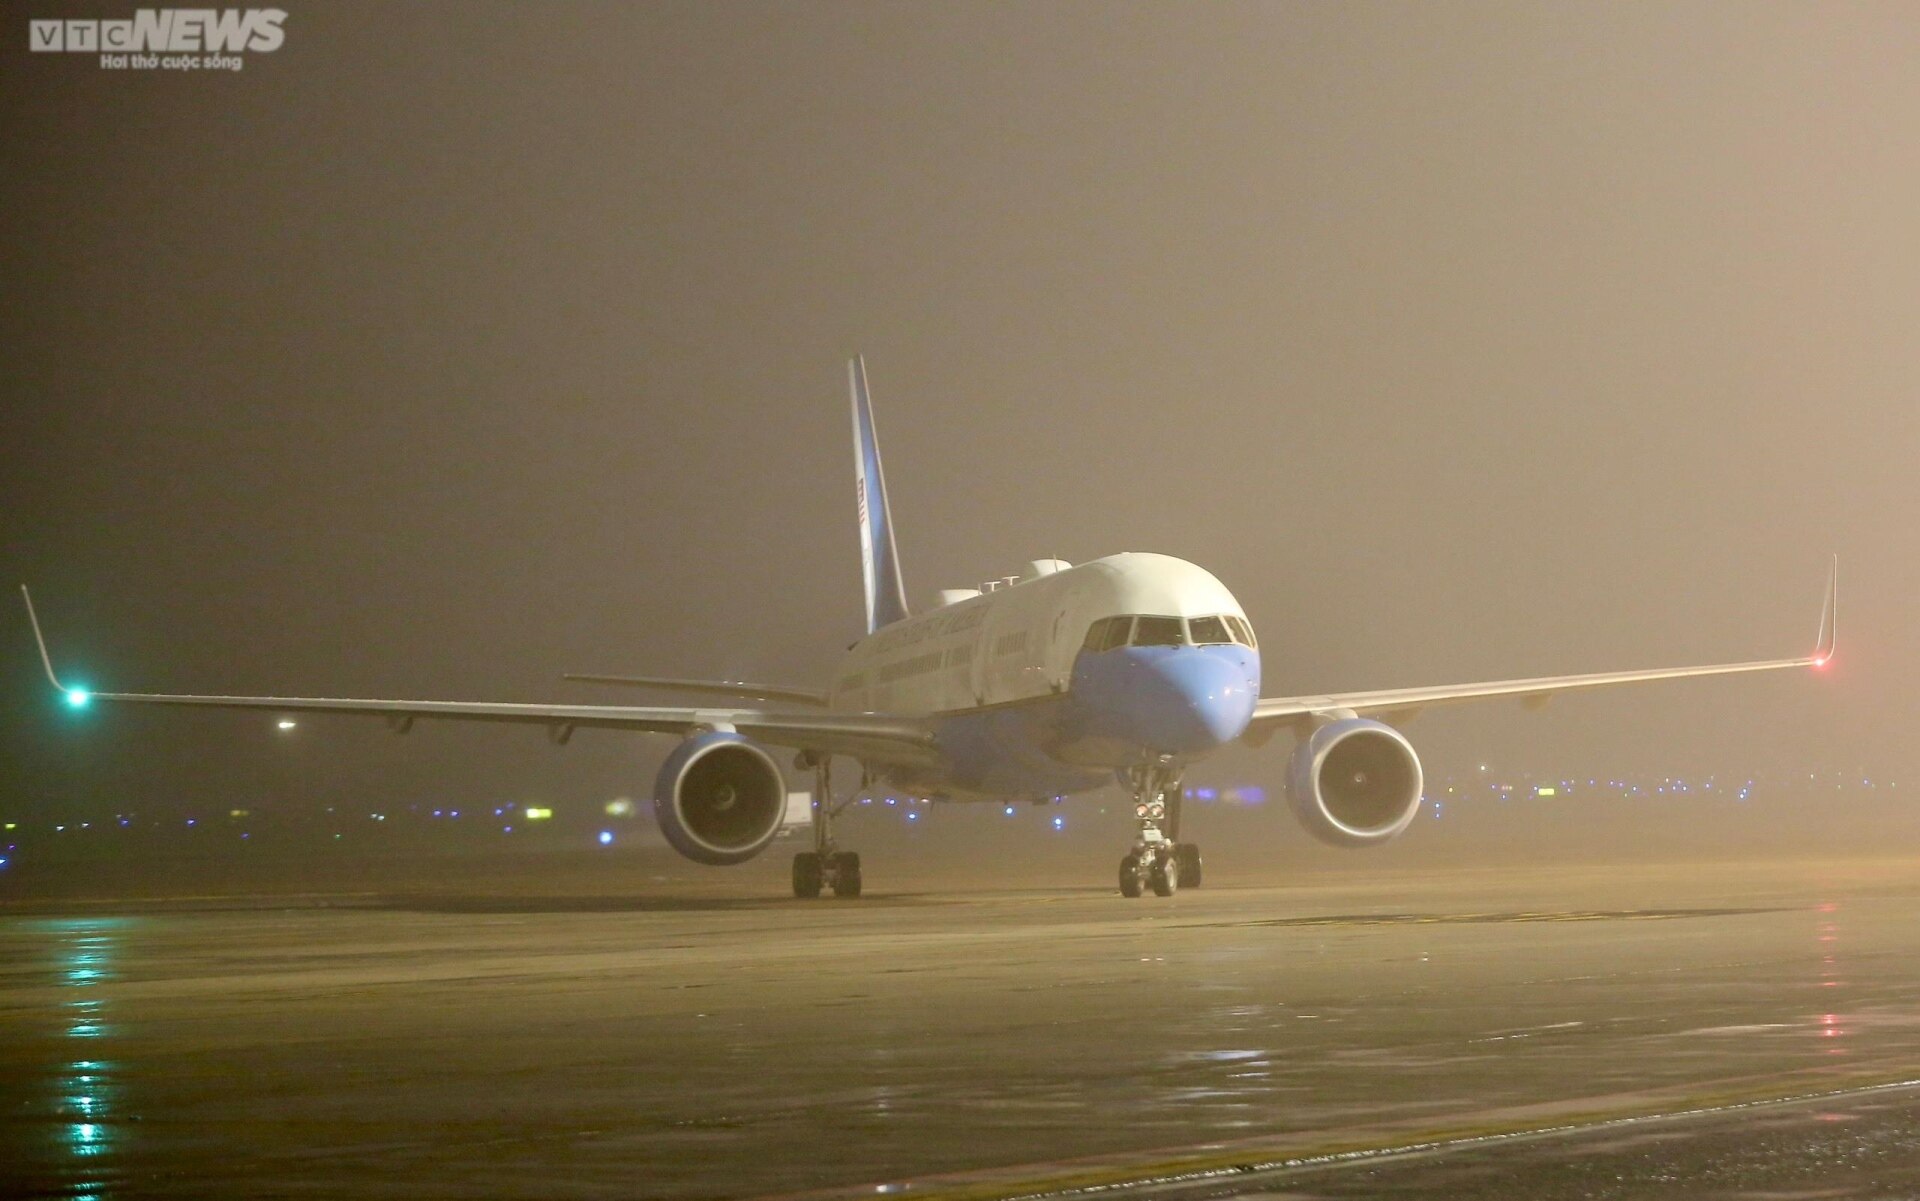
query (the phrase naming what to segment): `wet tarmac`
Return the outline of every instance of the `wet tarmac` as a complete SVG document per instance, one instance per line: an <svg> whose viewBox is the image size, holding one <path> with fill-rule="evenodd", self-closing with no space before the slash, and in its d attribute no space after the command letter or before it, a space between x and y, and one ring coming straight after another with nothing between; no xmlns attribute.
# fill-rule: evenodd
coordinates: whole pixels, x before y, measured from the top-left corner
<svg viewBox="0 0 1920 1201"><path fill-rule="evenodd" d="M852 902L775 900L759 876L715 874L612 892L438 887L327 895L5 903L0 916L0 1195L121 1196L668 1197L1099 1194L1273 1196L1915 1196L1920 1099L1885 1084L1920 1079L1920 862L1882 860L1664 867L1460 869L1339 875L1287 886L1230 876L1167 900L1123 900L1105 888L1022 889L958 880Z"/></svg>
<svg viewBox="0 0 1920 1201"><path fill-rule="evenodd" d="M1920 1083L1848 1091L1785 1104L1745 1103L1718 1112L1607 1121L1567 1132L1469 1139L1428 1149L1342 1157L1335 1162L1295 1164L1277 1170L1244 1172L1238 1182L1189 1183L1177 1189L1187 1196L1286 1199L1445 1197L1453 1201L1482 1201L1519 1196L1546 1201L1625 1197L1641 1201L1756 1201L1762 1198L1912 1198L1920 1195ZM1133 1195L1175 1195L1176 1189L1145 1187Z"/></svg>

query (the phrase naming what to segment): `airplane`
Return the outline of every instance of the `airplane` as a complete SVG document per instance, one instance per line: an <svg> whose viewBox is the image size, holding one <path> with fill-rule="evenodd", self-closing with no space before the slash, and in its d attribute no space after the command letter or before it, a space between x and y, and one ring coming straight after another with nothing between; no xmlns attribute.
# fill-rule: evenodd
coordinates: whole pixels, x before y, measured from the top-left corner
<svg viewBox="0 0 1920 1201"><path fill-rule="evenodd" d="M735 865L761 854L786 825L787 793L783 769L769 748L791 751L795 770L812 775L811 848L792 858L793 895L858 897L863 889L861 858L835 839L835 821L851 803L881 787L938 802L1039 801L1092 791L1117 780L1131 795L1136 833L1117 870L1120 894L1167 896L1202 882L1201 850L1181 837L1182 777L1192 765L1235 741L1260 746L1283 729L1296 736L1286 781L1290 807L1309 833L1330 844L1359 847L1385 843L1407 831L1422 804L1423 770L1413 745L1396 727L1430 706L1508 696L1537 704L1558 693L1656 680L1827 666L1836 647L1837 555L1831 565L1813 654L1782 659L1342 693L1263 697L1260 645L1244 609L1214 574L1163 553L1120 553L1077 565L1047 558L976 588L944 590L919 614L908 609L863 359L848 361L866 627L825 688L602 674L572 674L570 680L676 691L712 699L710 704L647 706L120 693L68 687L57 677L27 588L21 588L47 677L74 708L97 701L382 716L401 734L421 719L540 725L563 745L580 728L672 734L681 740L657 771L652 800L661 831L675 851L703 865ZM860 787L836 798L831 770L835 758L854 761Z"/></svg>

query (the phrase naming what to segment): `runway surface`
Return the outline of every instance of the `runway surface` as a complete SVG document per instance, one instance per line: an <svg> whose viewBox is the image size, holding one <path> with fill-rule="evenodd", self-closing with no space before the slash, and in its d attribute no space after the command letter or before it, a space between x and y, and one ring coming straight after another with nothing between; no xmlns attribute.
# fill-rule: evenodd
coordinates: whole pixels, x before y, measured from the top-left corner
<svg viewBox="0 0 1920 1201"><path fill-rule="evenodd" d="M1106 888L1012 889L959 880L847 902L775 899L760 876L677 877L616 893L424 887L381 893L90 902L12 902L0 907L0 1193L54 1196L637 1197L1112 1194L1238 1196L1743 1196L1822 1187L1822 1196L1911 1196L1920 1190L1920 1092L1879 1086L1920 1079L1920 862L1866 860L1701 866L1413 870L1328 876L1290 885L1230 876L1167 900L1123 900Z"/></svg>

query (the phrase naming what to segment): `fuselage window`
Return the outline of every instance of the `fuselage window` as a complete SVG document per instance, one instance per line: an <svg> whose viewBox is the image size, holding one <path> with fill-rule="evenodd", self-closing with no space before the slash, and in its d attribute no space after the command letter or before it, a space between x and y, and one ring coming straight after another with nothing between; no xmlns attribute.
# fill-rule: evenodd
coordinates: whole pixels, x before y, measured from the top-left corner
<svg viewBox="0 0 1920 1201"><path fill-rule="evenodd" d="M1226 620L1218 616L1190 618L1188 622L1191 640L1195 645L1215 645L1230 644L1234 640L1228 628Z"/></svg>
<svg viewBox="0 0 1920 1201"><path fill-rule="evenodd" d="M934 652L880 666L875 674L879 683L886 683L936 670L941 666L942 656L939 652Z"/></svg>
<svg viewBox="0 0 1920 1201"><path fill-rule="evenodd" d="M1180 617L1143 616L1137 618L1132 640L1134 646L1178 646L1184 643L1184 622Z"/></svg>

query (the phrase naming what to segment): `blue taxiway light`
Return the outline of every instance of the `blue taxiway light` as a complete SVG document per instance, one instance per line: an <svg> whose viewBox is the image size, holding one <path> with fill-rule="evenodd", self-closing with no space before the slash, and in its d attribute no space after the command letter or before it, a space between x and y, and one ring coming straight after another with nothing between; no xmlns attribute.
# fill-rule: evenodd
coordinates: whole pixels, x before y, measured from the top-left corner
<svg viewBox="0 0 1920 1201"><path fill-rule="evenodd" d="M612 832L603 830L598 835L598 843L603 846L609 845L614 841L614 836Z"/></svg>

